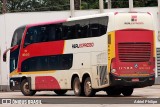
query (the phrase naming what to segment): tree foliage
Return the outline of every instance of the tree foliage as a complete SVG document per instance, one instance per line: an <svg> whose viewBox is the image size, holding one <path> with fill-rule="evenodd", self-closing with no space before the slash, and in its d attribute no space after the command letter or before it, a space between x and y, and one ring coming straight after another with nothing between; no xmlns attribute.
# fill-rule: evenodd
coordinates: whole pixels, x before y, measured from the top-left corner
<svg viewBox="0 0 160 107"><path fill-rule="evenodd" d="M8 12L23 11L50 11L61 10L65 10L69 9L69 0L7 0L7 4Z"/></svg>
<svg viewBox="0 0 160 107"><path fill-rule="evenodd" d="M70 0L7 0L7 12L19 12L24 11L22 12L37 11L54 11L65 10L69 10L70 8ZM99 0L81 0L81 3L78 4L80 4L80 8L77 9L98 9L99 7ZM157 6L158 4L158 0L133 0L134 3L134 7L142 7ZM128 0L112 0L112 8L128 8L129 6ZM2 13L2 0L0 0L0 13ZM104 0L104 7L107 8L107 4L106 0ZM76 1L80 1L80 0L74 0Z"/></svg>
<svg viewBox="0 0 160 107"><path fill-rule="evenodd" d="M112 0L112 8L128 8L129 6L129 0Z"/></svg>
<svg viewBox="0 0 160 107"><path fill-rule="evenodd" d="M134 6L135 7L147 7L158 6L158 0L133 0Z"/></svg>
<svg viewBox="0 0 160 107"><path fill-rule="evenodd" d="M99 7L99 0L81 0L81 9L98 9Z"/></svg>

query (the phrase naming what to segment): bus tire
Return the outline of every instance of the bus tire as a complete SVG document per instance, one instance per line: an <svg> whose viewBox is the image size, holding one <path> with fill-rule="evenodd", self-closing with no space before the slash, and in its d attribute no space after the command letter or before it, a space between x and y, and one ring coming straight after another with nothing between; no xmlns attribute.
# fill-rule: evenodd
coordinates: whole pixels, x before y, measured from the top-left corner
<svg viewBox="0 0 160 107"><path fill-rule="evenodd" d="M95 95L95 92L93 88L92 87L91 81L90 77L87 77L84 82L84 92L85 96L90 97Z"/></svg>
<svg viewBox="0 0 160 107"><path fill-rule="evenodd" d="M23 93L23 95L27 96L31 96L35 95L36 91L34 90L30 90L29 83L27 80L28 79L24 79L21 83L21 84L20 88L22 93Z"/></svg>
<svg viewBox="0 0 160 107"><path fill-rule="evenodd" d="M122 89L122 94L125 96L131 96L133 92L134 89L130 87L126 87Z"/></svg>
<svg viewBox="0 0 160 107"><path fill-rule="evenodd" d="M75 77L74 81L73 82L73 88L75 96L80 96L84 95L84 92L82 86L78 77Z"/></svg>
<svg viewBox="0 0 160 107"><path fill-rule="evenodd" d="M54 90L55 93L59 96L65 95L67 91L68 90Z"/></svg>

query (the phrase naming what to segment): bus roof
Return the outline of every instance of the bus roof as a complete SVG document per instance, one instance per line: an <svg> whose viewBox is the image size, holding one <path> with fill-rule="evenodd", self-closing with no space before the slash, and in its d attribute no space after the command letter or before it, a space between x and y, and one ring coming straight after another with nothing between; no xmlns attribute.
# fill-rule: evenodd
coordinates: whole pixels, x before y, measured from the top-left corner
<svg viewBox="0 0 160 107"><path fill-rule="evenodd" d="M114 30L127 29L141 29L154 30L154 24L153 17L150 13L146 12L132 12L130 13L116 13L114 19Z"/></svg>
<svg viewBox="0 0 160 107"><path fill-rule="evenodd" d="M24 26L28 27L32 27L35 26L44 25L53 24L66 22L71 21L79 20L93 18L99 17L108 16L110 17L110 21L113 21L111 22L111 23L113 27L113 25L114 23L113 22L115 22L116 23L114 19L118 19L120 18L121 20L124 19L120 16L125 15L127 16L136 14L137 15L142 15L140 16L144 15L149 17L152 15L148 12L108 12L110 13L105 13L90 15L82 16L70 18L59 20L57 20L46 22L37 23L33 24L28 24ZM112 28L110 29L115 29L112 27ZM115 18L114 17L115 15Z"/></svg>
<svg viewBox="0 0 160 107"><path fill-rule="evenodd" d="M98 17L109 16L109 14L113 14L114 16L114 13L103 13L101 14L96 14L92 15L82 16L71 18L59 20L50 21L48 22L44 22L32 24L28 24L25 26L29 27L43 25L53 24L67 22L68 21L72 21L85 19Z"/></svg>

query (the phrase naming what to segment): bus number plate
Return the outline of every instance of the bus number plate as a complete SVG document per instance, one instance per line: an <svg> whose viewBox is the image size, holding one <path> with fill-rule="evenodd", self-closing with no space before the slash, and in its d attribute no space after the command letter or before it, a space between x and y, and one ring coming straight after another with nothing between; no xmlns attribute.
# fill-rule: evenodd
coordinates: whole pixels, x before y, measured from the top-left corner
<svg viewBox="0 0 160 107"><path fill-rule="evenodd" d="M138 78L134 78L133 80L132 78L132 82L139 82L139 79Z"/></svg>

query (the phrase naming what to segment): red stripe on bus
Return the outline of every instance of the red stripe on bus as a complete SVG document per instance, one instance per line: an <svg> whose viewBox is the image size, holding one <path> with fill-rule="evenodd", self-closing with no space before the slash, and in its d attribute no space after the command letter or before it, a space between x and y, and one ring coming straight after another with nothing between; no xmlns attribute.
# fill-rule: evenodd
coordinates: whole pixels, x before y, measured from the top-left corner
<svg viewBox="0 0 160 107"><path fill-rule="evenodd" d="M64 40L59 41L48 42L34 43L29 45L25 48L24 48L22 53L28 52L30 54L29 57L42 56L55 55L59 54L63 54L64 46Z"/></svg>
<svg viewBox="0 0 160 107"><path fill-rule="evenodd" d="M60 86L58 82L54 77L50 76L39 76L35 77L35 90L45 90L56 89L60 89Z"/></svg>

